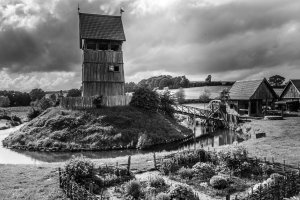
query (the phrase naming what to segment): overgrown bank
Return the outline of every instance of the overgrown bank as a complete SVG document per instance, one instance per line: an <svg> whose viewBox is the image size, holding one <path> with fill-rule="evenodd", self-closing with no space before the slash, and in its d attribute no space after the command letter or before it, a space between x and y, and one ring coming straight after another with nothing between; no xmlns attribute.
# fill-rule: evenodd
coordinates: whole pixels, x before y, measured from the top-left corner
<svg viewBox="0 0 300 200"><path fill-rule="evenodd" d="M152 145L186 137L191 135L191 131L180 125L173 119L156 112L148 112L131 106L123 107L103 108L84 111L71 111L58 108L52 108L48 109L39 116L28 123L18 131L11 134L3 141L3 145L12 148L25 148L29 150L46 150L59 151L80 150L84 149L91 150L103 150L129 148L146 148Z"/></svg>

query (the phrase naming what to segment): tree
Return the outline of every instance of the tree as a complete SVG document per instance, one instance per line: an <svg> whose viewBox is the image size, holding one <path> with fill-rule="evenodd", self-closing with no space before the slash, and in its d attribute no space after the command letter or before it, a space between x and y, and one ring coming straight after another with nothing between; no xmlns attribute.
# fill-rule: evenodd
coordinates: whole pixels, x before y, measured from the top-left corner
<svg viewBox="0 0 300 200"><path fill-rule="evenodd" d="M229 95L229 91L226 87L225 89L223 89L220 93L219 99L223 102L227 102L228 101L230 97Z"/></svg>
<svg viewBox="0 0 300 200"><path fill-rule="evenodd" d="M205 89L203 93L199 96L199 100L204 103L206 103L210 101L210 96L211 94L209 90Z"/></svg>
<svg viewBox="0 0 300 200"><path fill-rule="evenodd" d="M56 94L52 93L54 94L51 94L49 98L54 102L56 102L57 98Z"/></svg>
<svg viewBox="0 0 300 200"><path fill-rule="evenodd" d="M45 95L45 93L42 89L38 88L31 90L29 94L31 98L31 101L34 101L42 99Z"/></svg>
<svg viewBox="0 0 300 200"><path fill-rule="evenodd" d="M211 83L212 76L210 75L209 74L205 80L206 81L204 82Z"/></svg>
<svg viewBox="0 0 300 200"><path fill-rule="evenodd" d="M131 100L130 105L136 107L141 108L145 110L155 111L158 109L160 101L158 94L150 89L146 87L139 87L134 93Z"/></svg>
<svg viewBox="0 0 300 200"><path fill-rule="evenodd" d="M282 85L285 80L285 78L279 75L273 75L275 76L271 76L268 81L270 81L268 82L272 85L270 86L273 86L277 87Z"/></svg>
<svg viewBox="0 0 300 200"><path fill-rule="evenodd" d="M125 90L126 94L128 92L134 92L137 88L138 86L133 82L128 82L130 83L125 83Z"/></svg>
<svg viewBox="0 0 300 200"><path fill-rule="evenodd" d="M81 95L81 90L77 89L70 89L67 94L67 97L80 97Z"/></svg>
<svg viewBox="0 0 300 200"><path fill-rule="evenodd" d="M6 107L10 106L10 101L8 97L6 96L0 96L0 107Z"/></svg>
<svg viewBox="0 0 300 200"><path fill-rule="evenodd" d="M185 99L185 94L183 88L179 88L179 89L175 94L176 97L179 104L180 104L184 103Z"/></svg>
<svg viewBox="0 0 300 200"><path fill-rule="evenodd" d="M160 100L159 109L165 113L163 114L165 114L173 118L175 111L174 107L172 105L176 104L175 103L174 99L170 93L170 91L164 91L160 96Z"/></svg>
<svg viewBox="0 0 300 200"><path fill-rule="evenodd" d="M180 86L184 88L190 87L189 86L189 80L184 76L180 77L182 78L180 82Z"/></svg>

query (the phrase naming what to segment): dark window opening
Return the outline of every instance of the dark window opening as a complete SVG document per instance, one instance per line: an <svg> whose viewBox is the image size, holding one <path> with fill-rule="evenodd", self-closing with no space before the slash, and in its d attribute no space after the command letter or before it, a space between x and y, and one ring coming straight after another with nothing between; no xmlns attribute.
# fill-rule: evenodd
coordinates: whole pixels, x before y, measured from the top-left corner
<svg viewBox="0 0 300 200"><path fill-rule="evenodd" d="M115 72L119 72L119 66L114 66L114 70Z"/></svg>
<svg viewBox="0 0 300 200"><path fill-rule="evenodd" d="M96 44L94 43L87 43L86 47L87 49L96 50Z"/></svg>
<svg viewBox="0 0 300 200"><path fill-rule="evenodd" d="M119 72L120 70L119 66L110 65L109 67L109 71L114 72Z"/></svg>
<svg viewBox="0 0 300 200"><path fill-rule="evenodd" d="M99 44L99 50L108 50L108 44Z"/></svg>
<svg viewBox="0 0 300 200"><path fill-rule="evenodd" d="M111 46L111 50L115 51L119 51L119 45L117 44L112 44Z"/></svg>

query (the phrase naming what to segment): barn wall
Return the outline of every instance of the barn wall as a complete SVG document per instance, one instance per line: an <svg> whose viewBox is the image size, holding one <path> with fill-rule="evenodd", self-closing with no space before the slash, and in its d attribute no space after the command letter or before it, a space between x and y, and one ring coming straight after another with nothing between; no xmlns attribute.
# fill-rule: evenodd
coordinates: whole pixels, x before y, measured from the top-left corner
<svg viewBox="0 0 300 200"><path fill-rule="evenodd" d="M284 92L283 99L293 99L297 98L300 99L300 95L298 90L297 89L293 84L289 83L289 85Z"/></svg>
<svg viewBox="0 0 300 200"><path fill-rule="evenodd" d="M269 88L266 84L265 82L261 82L263 83L260 85L252 96L251 99L272 99L276 98L273 94Z"/></svg>
<svg viewBox="0 0 300 200"><path fill-rule="evenodd" d="M124 86L125 86L123 62L123 56L121 51L108 51L88 50L84 50L83 53L82 79L83 81L83 96L93 96L98 95L109 96L122 95L125 93ZM119 66L119 71L115 72L109 71L109 66Z"/></svg>

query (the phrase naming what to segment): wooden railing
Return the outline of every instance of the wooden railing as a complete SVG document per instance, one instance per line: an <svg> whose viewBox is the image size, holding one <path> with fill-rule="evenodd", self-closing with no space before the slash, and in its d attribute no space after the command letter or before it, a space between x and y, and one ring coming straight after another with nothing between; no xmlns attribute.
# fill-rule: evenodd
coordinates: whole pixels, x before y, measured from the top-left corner
<svg viewBox="0 0 300 200"><path fill-rule="evenodd" d="M93 108L96 106L93 104L93 100L97 97L93 96L91 97L62 97L60 103L61 107L68 109L75 109L73 110L80 109L86 109ZM118 106L124 106L129 105L129 104L131 100L132 96L124 95L119 95L117 96L104 96L102 99L102 105L105 106L109 107Z"/></svg>

